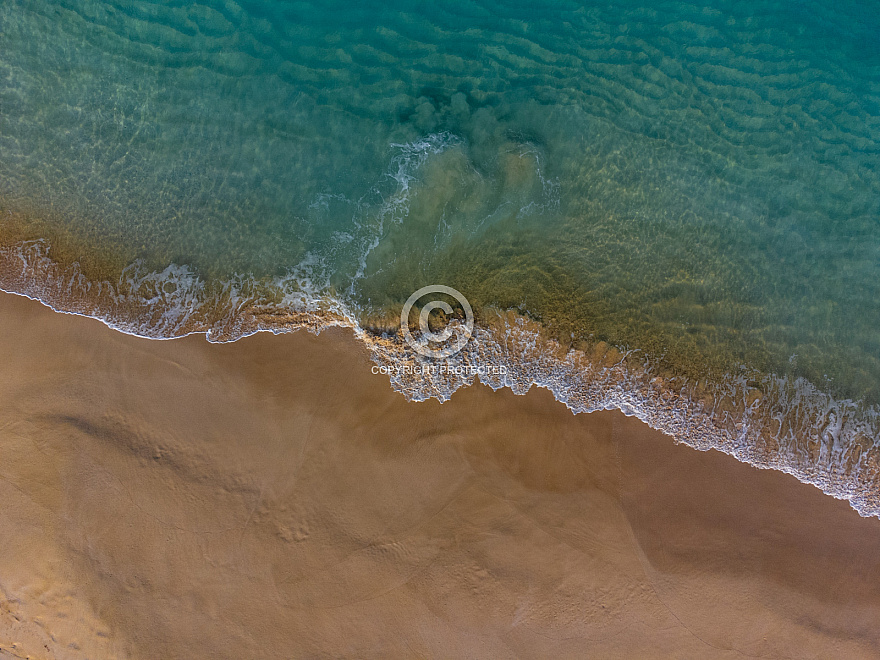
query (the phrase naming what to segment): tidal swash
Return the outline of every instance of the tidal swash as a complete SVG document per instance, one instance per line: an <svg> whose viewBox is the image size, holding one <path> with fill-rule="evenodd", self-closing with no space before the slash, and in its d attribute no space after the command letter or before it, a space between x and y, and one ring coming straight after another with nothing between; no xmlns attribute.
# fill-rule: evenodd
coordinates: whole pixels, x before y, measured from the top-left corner
<svg viewBox="0 0 880 660"><path fill-rule="evenodd" d="M863 515L880 515L880 6L876 0L679 3L456 2L418 3L235 1L180 2L68 0L6 0L0 10L0 284L64 311L96 316L121 331L162 339L201 331L212 341L230 341L254 332L347 325L364 341L379 365L422 360L402 341L396 320L410 293L429 284L452 286L468 297L477 320L473 338L451 363L506 365L505 375L484 375L482 382L523 392L537 383L577 412L617 407L699 449L715 447L752 464L783 470L851 502ZM411 399L441 398L475 379L451 371L433 378L392 377L392 385Z"/></svg>

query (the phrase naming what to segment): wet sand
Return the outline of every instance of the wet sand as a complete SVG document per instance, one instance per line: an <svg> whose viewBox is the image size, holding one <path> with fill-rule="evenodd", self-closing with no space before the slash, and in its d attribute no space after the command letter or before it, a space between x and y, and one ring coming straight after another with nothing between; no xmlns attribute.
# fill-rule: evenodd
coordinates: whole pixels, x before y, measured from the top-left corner
<svg viewBox="0 0 880 660"><path fill-rule="evenodd" d="M477 386L457 392L449 403L408 403L371 369L365 350L345 331L277 336L262 334L228 345L209 345L201 336L162 342L124 336L88 319L54 313L34 301L0 293L0 657L61 658L520 657L685 658L867 658L880 656L880 520L860 518L848 505L781 473L758 470L717 452L696 452L616 411L575 416L541 389L522 397Z"/></svg>

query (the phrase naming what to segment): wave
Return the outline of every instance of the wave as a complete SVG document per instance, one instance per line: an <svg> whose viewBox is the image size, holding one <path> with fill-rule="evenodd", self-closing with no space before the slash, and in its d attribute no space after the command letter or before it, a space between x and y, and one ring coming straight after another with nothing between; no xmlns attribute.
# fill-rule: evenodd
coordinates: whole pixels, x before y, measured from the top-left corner
<svg viewBox="0 0 880 660"><path fill-rule="evenodd" d="M601 342L578 348L565 347L546 335L541 325L511 311L485 312L470 341L460 353L444 360L442 369L422 369L429 361L416 354L396 332L373 332L359 324L357 310L326 291L325 283L312 280L316 260L310 256L283 277L259 279L241 275L220 283L208 283L186 266L171 265L161 271L147 271L140 262L126 268L115 283L90 281L76 264L64 267L51 259L47 240L33 240L0 247L0 289L35 299L57 311L96 318L117 331L153 339L171 339L200 332L211 342L230 342L258 332L284 333L302 329L317 333L329 327L348 327L367 348L375 365L389 376L392 387L411 401L446 400L458 389L478 381L496 390L504 387L523 395L533 386L544 387L575 413L618 409L698 450L717 449L755 467L782 471L850 503L862 517L880 517L880 413L876 407L834 398L806 380L763 374L744 368L717 382L694 382L662 375L640 351L623 351Z"/></svg>

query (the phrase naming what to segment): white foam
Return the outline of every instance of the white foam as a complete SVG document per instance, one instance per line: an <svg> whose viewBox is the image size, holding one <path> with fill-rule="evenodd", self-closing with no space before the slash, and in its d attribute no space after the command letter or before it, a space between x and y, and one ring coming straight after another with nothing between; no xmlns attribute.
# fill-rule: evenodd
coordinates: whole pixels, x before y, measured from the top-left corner
<svg viewBox="0 0 880 660"><path fill-rule="evenodd" d="M880 410L849 400L838 400L803 379L793 380L743 369L720 382L702 385L661 377L638 351L620 354L612 349L590 353L566 349L542 335L541 326L511 312L499 314L489 327L477 327L467 347L447 361L453 366L482 365L504 366L505 374L459 375L453 372L415 377L394 371L390 384L411 401L446 400L459 388L479 380L494 389L506 387L521 395L534 386L545 388L575 413L618 409L698 450L717 449L755 466L780 470L849 502L862 516L880 516ZM0 251L0 289L41 301L57 311L96 318L117 331L148 338L165 340L200 332L211 342L228 342L260 331L283 333L303 328L316 333L328 327L349 327L367 346L376 365L390 367L424 362L396 335L373 336L358 324L357 310L330 292L330 269L319 255L309 254L283 277L259 280L243 274L209 286L187 267L174 265L149 273L139 262L125 269L116 283L88 281L77 264L64 269L50 259L46 241L29 241Z"/></svg>

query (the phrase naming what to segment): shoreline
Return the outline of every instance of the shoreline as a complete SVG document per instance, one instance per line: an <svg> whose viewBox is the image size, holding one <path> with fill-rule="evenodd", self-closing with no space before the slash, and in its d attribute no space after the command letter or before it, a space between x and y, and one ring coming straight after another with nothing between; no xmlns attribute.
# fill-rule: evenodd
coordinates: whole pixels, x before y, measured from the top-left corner
<svg viewBox="0 0 880 660"><path fill-rule="evenodd" d="M36 302L5 294L0 296L1 405L0 494L7 503L2 509L0 648L35 657L190 657L193 647L218 658L337 654L373 657L393 655L578 656L586 647L605 657L736 657L741 653L806 657L873 657L880 648L874 622L880 614L880 521L860 518L848 505L778 472L755 469L717 451L697 452L617 411L573 415L546 390L536 389L523 396L478 385L456 391L447 402L410 403L370 369L369 353L346 330L254 337L213 346L198 336L160 343L123 335L88 319L54 313Z"/></svg>
<svg viewBox="0 0 880 660"><path fill-rule="evenodd" d="M602 342L580 348L563 347L538 324L512 312L496 312L497 320L486 319L464 350L445 361L448 370L425 379L412 368L425 364L393 333L378 335L359 326L355 313L338 300L298 290L293 277L272 283L242 279L213 290L185 267L170 266L161 272L142 273L134 263L125 283L89 282L75 264L66 270L52 260L45 240L0 249L0 289L38 301L54 311L97 319L110 329L132 336L163 340L203 334L209 343L229 343L260 333L279 335L305 329L315 334L334 327L349 328L368 350L375 365L388 374L391 387L413 401L448 400L456 390L480 382L494 389L507 388L520 395L534 386L544 388L575 413L618 409L698 450L718 449L749 465L787 473L837 499L846 500L862 517L880 517L880 410L847 400L838 400L806 381L744 371L719 382L690 381L660 373L637 351L623 352ZM502 373L472 373L471 365L503 366ZM20 272L11 266L18 259Z"/></svg>

